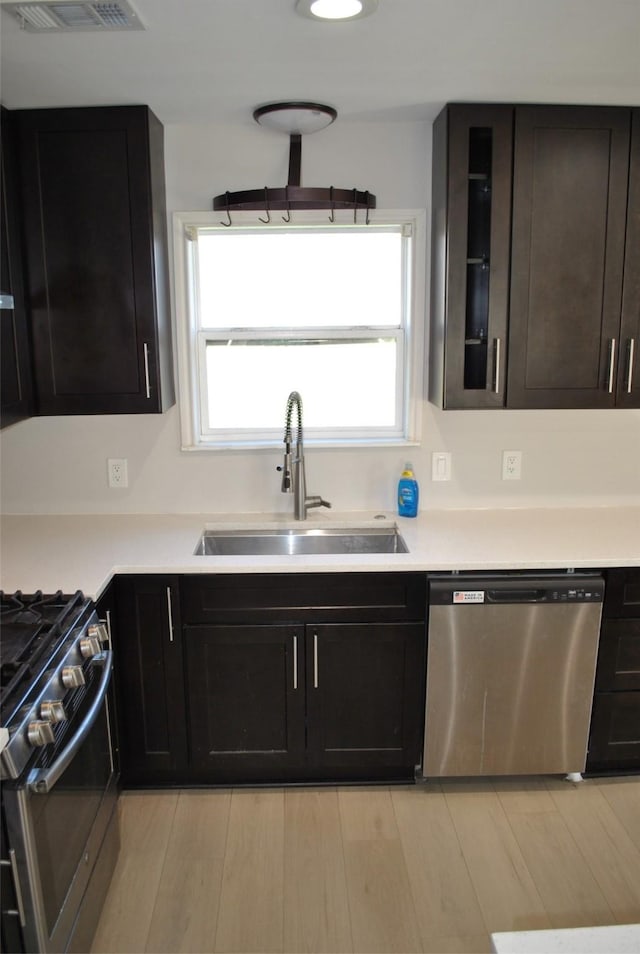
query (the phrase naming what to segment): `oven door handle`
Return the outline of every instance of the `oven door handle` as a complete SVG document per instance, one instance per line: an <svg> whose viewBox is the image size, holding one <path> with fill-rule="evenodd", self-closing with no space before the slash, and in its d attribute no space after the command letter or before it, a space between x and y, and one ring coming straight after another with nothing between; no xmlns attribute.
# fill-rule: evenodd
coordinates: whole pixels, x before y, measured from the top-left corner
<svg viewBox="0 0 640 954"><path fill-rule="evenodd" d="M28 789L37 794L47 794L54 786L60 777L70 764L91 730L98 716L106 695L111 675L113 656L112 651L105 651L93 657L90 664L102 666L103 670L95 697L82 722L75 734L60 755L52 765L44 769L33 769L27 779Z"/></svg>

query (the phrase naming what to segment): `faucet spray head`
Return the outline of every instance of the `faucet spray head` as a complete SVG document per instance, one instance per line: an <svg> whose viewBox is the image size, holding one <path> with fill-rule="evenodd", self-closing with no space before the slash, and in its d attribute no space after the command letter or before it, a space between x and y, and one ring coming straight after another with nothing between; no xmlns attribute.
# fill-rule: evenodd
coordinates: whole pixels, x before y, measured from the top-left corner
<svg viewBox="0 0 640 954"><path fill-rule="evenodd" d="M291 459L290 444L287 443L284 458L283 465L277 467L277 470L282 472L281 491L283 493L293 493L293 489L292 472L291 468L292 464Z"/></svg>

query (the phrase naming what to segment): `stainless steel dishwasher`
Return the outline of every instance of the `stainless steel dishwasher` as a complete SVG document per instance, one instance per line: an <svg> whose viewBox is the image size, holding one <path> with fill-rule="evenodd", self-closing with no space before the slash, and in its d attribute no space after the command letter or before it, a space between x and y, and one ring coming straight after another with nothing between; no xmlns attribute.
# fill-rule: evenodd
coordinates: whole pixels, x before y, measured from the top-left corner
<svg viewBox="0 0 640 954"><path fill-rule="evenodd" d="M568 574L560 575L450 575L430 579L424 766L424 777L580 773L585 767L604 587L603 578L597 574Z"/></svg>

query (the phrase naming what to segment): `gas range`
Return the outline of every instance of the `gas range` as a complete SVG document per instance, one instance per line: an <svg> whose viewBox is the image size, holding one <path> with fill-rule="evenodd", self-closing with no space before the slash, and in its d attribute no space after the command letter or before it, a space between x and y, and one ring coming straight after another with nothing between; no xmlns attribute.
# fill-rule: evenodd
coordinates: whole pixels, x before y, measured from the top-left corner
<svg viewBox="0 0 640 954"><path fill-rule="evenodd" d="M80 593L0 593L0 716L3 747L0 753L0 878L3 901L0 916L3 950L57 954L71 950L90 951L92 936L117 855L119 840L117 814L117 776L108 697L113 663L106 626L100 622L93 602Z"/></svg>
<svg viewBox="0 0 640 954"><path fill-rule="evenodd" d="M81 701L81 693L73 692L87 683L87 662L102 653L107 636L105 626L98 621L93 602L80 592L65 594L60 591L52 594L16 592L10 595L0 591L0 636L1 646L0 683L0 722L6 742L0 757L1 778L18 778L25 769L36 749L40 750L58 741L65 732L73 710Z"/></svg>

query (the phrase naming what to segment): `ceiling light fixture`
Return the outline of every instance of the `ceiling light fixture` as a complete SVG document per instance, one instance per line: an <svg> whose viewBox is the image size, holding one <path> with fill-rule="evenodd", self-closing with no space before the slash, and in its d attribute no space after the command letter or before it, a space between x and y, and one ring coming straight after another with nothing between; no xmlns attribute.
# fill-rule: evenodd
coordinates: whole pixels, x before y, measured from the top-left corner
<svg viewBox="0 0 640 954"><path fill-rule="evenodd" d="M317 20L334 21L358 19L372 14L377 8L379 0L296 0L296 10L300 15Z"/></svg>
<svg viewBox="0 0 640 954"><path fill-rule="evenodd" d="M213 209L227 213L227 220L222 222L225 226L232 226L231 212L238 211L265 210L266 218L259 218L266 224L271 221L270 211L275 210L286 211L287 215L282 217L285 222L290 222L292 210L325 209L330 210L329 220L333 223L335 210L347 209L353 211L355 222L358 210L366 209L366 222L369 223L369 211L376 208L376 196L367 191L329 187L302 187L301 182L301 136L327 128L337 117L337 112L333 107L315 103L293 101L267 104L254 109L253 117L259 124L288 134L290 139L288 184L281 188L267 188L222 193L213 199Z"/></svg>

